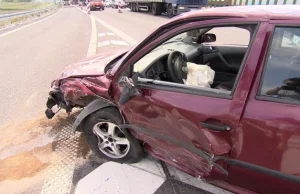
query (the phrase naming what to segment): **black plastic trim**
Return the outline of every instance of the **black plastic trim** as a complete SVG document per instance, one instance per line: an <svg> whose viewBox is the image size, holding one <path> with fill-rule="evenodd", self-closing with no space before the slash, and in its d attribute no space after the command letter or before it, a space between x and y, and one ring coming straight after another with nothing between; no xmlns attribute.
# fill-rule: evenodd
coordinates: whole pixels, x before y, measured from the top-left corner
<svg viewBox="0 0 300 194"><path fill-rule="evenodd" d="M296 105L300 105L300 101L295 100L291 99L277 98L272 97L270 96L266 96L260 95L255 97L257 98L255 99L263 101L272 102L286 104Z"/></svg>
<svg viewBox="0 0 300 194"><path fill-rule="evenodd" d="M241 161L232 159L225 159L225 162L226 160L228 164L241 167L254 171L258 172L271 176L281 179L289 181L295 183L300 183L300 178L295 176L277 171L260 166L259 166Z"/></svg>
<svg viewBox="0 0 300 194"><path fill-rule="evenodd" d="M116 106L113 103L103 98L100 98L93 101L81 111L81 112L77 117L74 123L73 124L73 130L74 132L77 131L83 132L83 127L85 119L91 114L97 111L98 110L108 107L112 106Z"/></svg>
<svg viewBox="0 0 300 194"><path fill-rule="evenodd" d="M160 90L175 92L188 94L204 96L219 98L228 99L232 99L232 96L229 95L229 93L227 94L223 91L216 92L219 90L210 91L206 90L203 88L193 86L183 85L185 84L180 84L169 82L160 81L156 80L154 81L150 79L143 78L139 78L138 86L142 88L146 88Z"/></svg>

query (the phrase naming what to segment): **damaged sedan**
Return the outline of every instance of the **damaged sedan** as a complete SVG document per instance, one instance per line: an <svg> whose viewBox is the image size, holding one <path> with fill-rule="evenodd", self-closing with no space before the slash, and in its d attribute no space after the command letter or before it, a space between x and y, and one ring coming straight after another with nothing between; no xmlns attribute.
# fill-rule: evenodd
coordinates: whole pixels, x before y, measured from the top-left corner
<svg viewBox="0 0 300 194"><path fill-rule="evenodd" d="M181 170L219 187L235 193L298 193L300 188L300 120L298 116L300 112L300 13L300 6L258 6L218 8L189 12L176 17L160 27L130 50L123 49L100 54L67 67L59 77L52 83L47 104L46 116L51 119L60 108L64 109L69 113L75 108L83 108L74 124L74 130L85 133L91 149L98 157L121 163L134 163L145 157L145 152Z"/></svg>

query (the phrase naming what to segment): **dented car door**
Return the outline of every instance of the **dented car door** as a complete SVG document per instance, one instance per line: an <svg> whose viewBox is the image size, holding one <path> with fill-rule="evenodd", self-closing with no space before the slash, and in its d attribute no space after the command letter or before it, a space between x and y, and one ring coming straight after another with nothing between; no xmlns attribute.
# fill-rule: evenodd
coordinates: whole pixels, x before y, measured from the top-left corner
<svg viewBox="0 0 300 194"><path fill-rule="evenodd" d="M119 105L126 118L128 124L126 127L131 130L133 134L145 143L145 147L154 155L164 161L173 165L182 170L195 176L200 176L204 178L212 178L216 174L227 175L227 168L218 162L218 158L223 157L228 158L234 144L234 135L242 114L255 70L255 67L248 67L249 63L256 65L255 62L262 46L259 42L261 37L265 35L266 27L266 23L261 23L256 29L236 80L233 91L225 94L221 92L210 93L200 92L196 90L161 85L154 82L150 82L140 79L138 80L136 86L140 93L124 103ZM221 25L215 21L197 22L198 26L202 24ZM115 94L122 94L122 88L114 84ZM197 24L187 24L172 31L184 29ZM233 22L243 22L242 18ZM115 95L116 99L120 98L120 95Z"/></svg>

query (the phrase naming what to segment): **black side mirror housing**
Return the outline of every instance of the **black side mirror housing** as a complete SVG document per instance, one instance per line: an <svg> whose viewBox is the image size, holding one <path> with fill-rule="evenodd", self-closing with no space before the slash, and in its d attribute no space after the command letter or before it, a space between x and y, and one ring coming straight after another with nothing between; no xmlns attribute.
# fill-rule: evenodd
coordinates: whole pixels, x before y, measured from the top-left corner
<svg viewBox="0 0 300 194"><path fill-rule="evenodd" d="M208 34L204 34L202 37L202 41L200 42L205 43L215 42L216 40L216 35L211 33L206 33Z"/></svg>
<svg viewBox="0 0 300 194"><path fill-rule="evenodd" d="M118 85L123 88L123 90L120 96L119 102L122 106L124 104L131 99L136 96L142 95L141 94L137 88L138 82L138 74L134 74L132 78L129 78L125 76L120 78Z"/></svg>

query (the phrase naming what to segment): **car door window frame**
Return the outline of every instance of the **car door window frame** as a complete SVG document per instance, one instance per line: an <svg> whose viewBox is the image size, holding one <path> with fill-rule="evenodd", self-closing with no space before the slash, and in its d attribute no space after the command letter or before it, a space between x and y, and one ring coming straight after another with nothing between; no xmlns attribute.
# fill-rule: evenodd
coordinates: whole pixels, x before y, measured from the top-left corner
<svg viewBox="0 0 300 194"><path fill-rule="evenodd" d="M212 97L219 98L232 99L236 89L238 83L240 79L240 76L244 68L246 62L250 53L258 31L259 30L261 21L251 21L244 19L235 19L231 20L225 19L220 20L195 22L191 23L172 29L170 34L160 39L156 44L146 51L133 62L132 61L130 67L130 71L132 74L134 64L143 57L153 50L158 46L169 39L179 34L190 30L202 28L213 27L222 27L240 25L256 25L256 28L250 41L246 52L242 62L238 73L232 90L228 92L210 88L203 88L192 86L187 86L182 84L170 83L163 83L163 81L154 81L150 79L143 78L139 78L139 86L145 88L152 88L162 90L179 92L180 93L187 93L197 95Z"/></svg>
<svg viewBox="0 0 300 194"><path fill-rule="evenodd" d="M275 98L271 96L261 95L261 91L263 84L264 79L266 74L267 66L269 59L271 48L272 44L274 40L274 36L276 28L280 27L284 27L289 28L289 27L293 28L294 27L298 27L300 30L300 23L298 22L293 23L291 22L288 24L281 23L283 21L279 21L281 22L279 23L276 23L276 21L272 21L274 22L270 23L270 27L272 30L270 37L269 37L267 50L265 53L264 58L262 62L263 68L262 66L261 76L259 80L259 84L257 89L255 99L258 100L272 102L288 104L296 105L300 105L300 101L293 100L280 98Z"/></svg>
<svg viewBox="0 0 300 194"><path fill-rule="evenodd" d="M151 33L144 39L137 44L132 48L127 53L110 72L111 75L119 78L119 74L120 74L124 73L122 72L128 70L128 66L130 66L137 61L144 55L151 50L152 47L158 47L156 46L160 44L160 42L155 40L161 38L166 37L165 33L172 31L180 26L193 25L201 25L198 23L211 23L211 21L217 21L221 22L223 21L228 22L241 21L241 19L232 19L224 18L220 19L220 17L202 17L200 18L196 17L195 17L187 19L183 18L175 22L171 22L167 24L161 26ZM266 21L266 19L258 19L257 22L264 21ZM142 55L138 54L140 53L144 53ZM246 21L250 21L247 18ZM134 58L134 60L131 59ZM138 56L136 57L133 56Z"/></svg>

